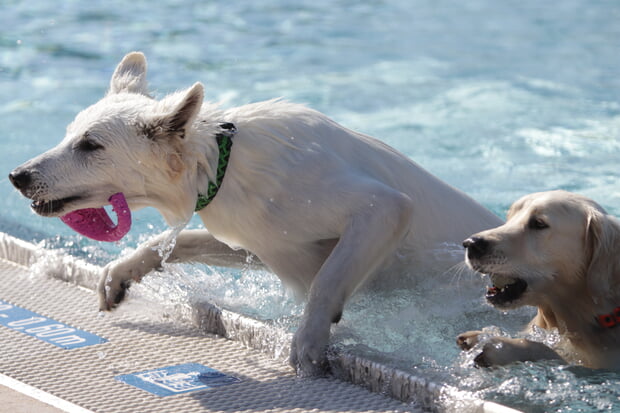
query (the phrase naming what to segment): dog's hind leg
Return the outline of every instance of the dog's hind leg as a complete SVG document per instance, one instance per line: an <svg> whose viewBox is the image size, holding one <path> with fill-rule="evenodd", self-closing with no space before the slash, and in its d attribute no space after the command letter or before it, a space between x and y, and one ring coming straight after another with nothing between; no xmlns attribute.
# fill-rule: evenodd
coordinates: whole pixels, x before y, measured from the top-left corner
<svg viewBox="0 0 620 413"><path fill-rule="evenodd" d="M103 270L98 287L99 301L100 310L107 311L117 306L124 298L127 289L132 282L138 282L147 274L153 270L162 267L162 256L158 250L168 234L164 233L141 246L134 252L128 256L109 263ZM199 262L211 265L239 268L248 266L249 251L241 250L233 250L225 244L217 240L207 230L183 230L176 238L176 242L166 262ZM251 260L253 265L262 265L257 257Z"/></svg>
<svg viewBox="0 0 620 413"><path fill-rule="evenodd" d="M339 321L346 300L394 251L408 233L412 219L413 203L409 197L402 193L373 180L360 182L359 178L338 187L347 188L347 194L338 202L345 202L348 208L343 211L342 221L344 225L338 242L317 273L312 283L302 321L294 337L291 352L291 364L305 374L317 375L322 373L328 368L325 352L329 337L331 323Z"/></svg>

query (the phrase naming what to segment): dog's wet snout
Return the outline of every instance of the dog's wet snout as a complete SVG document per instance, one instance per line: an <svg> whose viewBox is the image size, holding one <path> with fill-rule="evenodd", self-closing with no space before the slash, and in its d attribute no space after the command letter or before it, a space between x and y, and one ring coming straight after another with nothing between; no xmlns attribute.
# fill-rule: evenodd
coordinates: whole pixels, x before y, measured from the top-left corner
<svg viewBox="0 0 620 413"><path fill-rule="evenodd" d="M467 256L470 258L479 258L486 254L490 243L485 239L481 237L473 236L463 241L463 245L467 250Z"/></svg>
<svg viewBox="0 0 620 413"><path fill-rule="evenodd" d="M9 175L9 179L11 182L17 189L22 190L26 189L31 184L32 180L32 175L30 171L26 169L19 169L19 168L12 171Z"/></svg>

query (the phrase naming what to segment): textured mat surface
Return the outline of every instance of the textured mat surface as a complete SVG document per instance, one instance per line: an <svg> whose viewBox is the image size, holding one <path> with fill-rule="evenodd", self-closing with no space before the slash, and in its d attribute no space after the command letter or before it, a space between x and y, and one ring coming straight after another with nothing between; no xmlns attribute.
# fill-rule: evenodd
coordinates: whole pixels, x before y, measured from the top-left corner
<svg viewBox="0 0 620 413"><path fill-rule="evenodd" d="M93 292L58 280L32 274L25 267L0 259L0 298L3 302L29 310L47 319L56 321L56 330L75 328L103 337L107 342L71 349L65 349L36 337L36 333L48 339L55 334L38 319L25 318L0 327L0 372L13 378L95 412L277 412L416 412L416 408L348 383L329 378L315 379L302 379L295 376L287 365L260 352L246 348L236 342L202 333L196 329L166 322L145 311L132 310L99 316L96 311L96 298ZM117 380L116 376L185 363L199 363L241 380L232 384L165 397L155 395ZM38 326L33 335L23 333Z"/></svg>

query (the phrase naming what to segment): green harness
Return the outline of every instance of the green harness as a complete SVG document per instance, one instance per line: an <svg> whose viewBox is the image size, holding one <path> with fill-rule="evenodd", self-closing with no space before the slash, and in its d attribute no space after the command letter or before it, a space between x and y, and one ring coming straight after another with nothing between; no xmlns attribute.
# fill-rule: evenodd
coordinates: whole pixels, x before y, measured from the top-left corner
<svg viewBox="0 0 620 413"><path fill-rule="evenodd" d="M232 139L237 130L233 123L225 123L220 125L220 126L224 131L215 136L218 146L219 154L216 178L215 182L209 182L207 194L198 194L198 198L196 203L195 212L198 212L207 206L213 199L216 195L223 181L230 157L233 142Z"/></svg>

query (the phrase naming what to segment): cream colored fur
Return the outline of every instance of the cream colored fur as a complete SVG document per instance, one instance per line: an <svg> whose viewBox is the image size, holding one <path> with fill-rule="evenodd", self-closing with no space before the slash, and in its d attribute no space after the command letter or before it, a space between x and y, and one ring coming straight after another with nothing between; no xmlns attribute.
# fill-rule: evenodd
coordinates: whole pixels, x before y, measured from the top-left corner
<svg viewBox="0 0 620 413"><path fill-rule="evenodd" d="M516 300L503 304L499 308L508 309L525 305L538 307L538 314L529 325L549 329L557 328L567 346L558 349L569 361L595 368L620 368L620 318L616 327L602 328L597 321L598 315L609 314L620 305L620 222L592 200L579 195L563 191L553 191L527 195L513 204L508 213L507 222L502 226L473 235L468 241L486 242L484 253L472 254L469 250L466 255L469 266L478 271L497 277L521 278L527 282L525 293ZM481 356L486 364L492 365L527 359L556 358L560 356L534 343L520 352L515 350L510 339L497 338L495 342L504 342L504 346L487 346ZM476 343L479 332L468 332L459 336L458 341L463 348L469 348Z"/></svg>
<svg viewBox="0 0 620 413"><path fill-rule="evenodd" d="M109 93L101 100L78 114L60 145L19 167L12 174L28 173L34 179L31 188L20 188L25 195L36 200L69 199L64 208L43 214L54 217L76 209L103 206L111 194L123 192L132 210L149 206L157 208L171 226L183 225L192 216L198 193L206 193L208 183L214 180L218 154L215 138L222 122L231 122L237 127L230 160L223 184L212 203L198 213L207 230L181 231L169 261L199 261L215 265L244 266L248 250L265 266L307 298L304 316L292 343L291 362L305 373L318 374L326 368L325 352L332 322L338 322L347 298L371 276L381 276L397 262L406 264L401 273L413 268L447 270L456 262L436 260L429 251L451 242L459 242L469 233L499 225L500 219L461 192L444 183L383 142L345 128L320 113L297 104L274 100L224 110L204 102L201 83L157 101L149 96L146 84L146 61L142 53L131 53L122 60L112 78ZM161 265L161 258L152 248L162 241L164 235L139 248L135 253L106 265L99 288L100 308L108 311L119 304L128 286ZM83 140L92 140L103 147L87 153L79 148Z"/></svg>

